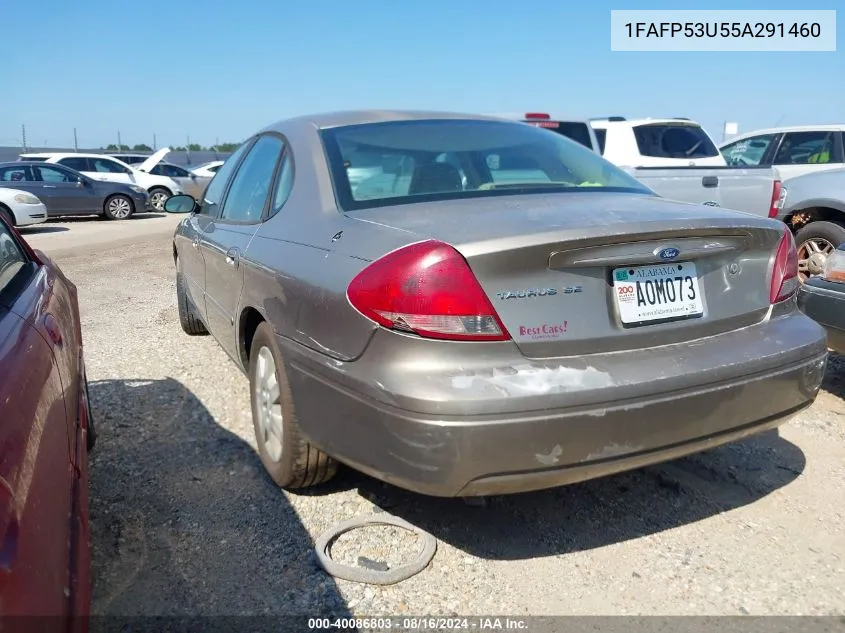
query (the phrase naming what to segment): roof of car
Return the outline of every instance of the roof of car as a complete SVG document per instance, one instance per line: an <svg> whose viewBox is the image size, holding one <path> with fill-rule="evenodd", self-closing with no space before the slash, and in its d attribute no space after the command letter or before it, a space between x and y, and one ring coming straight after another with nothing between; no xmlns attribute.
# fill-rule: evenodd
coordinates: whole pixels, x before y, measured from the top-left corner
<svg viewBox="0 0 845 633"><path fill-rule="evenodd" d="M74 157L97 158L115 158L112 156L107 154L89 153L63 152L46 152L42 153L29 153L19 154L23 158L27 157L40 158L57 158Z"/></svg>
<svg viewBox="0 0 845 633"><path fill-rule="evenodd" d="M280 131L291 127L308 126L322 129L335 127L392 121L437 120L459 119L464 120L481 120L502 121L506 119L486 115L439 111L383 110L350 110L307 115L281 120L266 127L263 131Z"/></svg>
<svg viewBox="0 0 845 633"><path fill-rule="evenodd" d="M42 161L36 161L18 160L16 161L4 161L0 162L0 167L11 167L15 166L19 167L24 166L33 166L44 167L45 163ZM75 170L63 165L58 165L58 167L75 171ZM47 164L47 166L57 166L52 164Z"/></svg>

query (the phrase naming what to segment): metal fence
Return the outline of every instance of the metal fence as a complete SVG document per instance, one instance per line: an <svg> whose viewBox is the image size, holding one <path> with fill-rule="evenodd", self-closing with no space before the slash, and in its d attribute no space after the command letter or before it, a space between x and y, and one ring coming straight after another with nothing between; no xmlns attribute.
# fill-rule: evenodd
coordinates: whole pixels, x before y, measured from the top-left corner
<svg viewBox="0 0 845 633"><path fill-rule="evenodd" d="M165 156L164 161L174 164L189 167L194 167L211 161L224 160L229 157L231 153L210 151L171 151ZM23 151L21 147L7 147L0 147L0 162L15 161ZM73 148L39 147L27 147L26 153L55 152L74 152ZM86 149L80 148L79 153L111 154L111 152L101 149ZM138 154L149 154L149 152L127 152Z"/></svg>

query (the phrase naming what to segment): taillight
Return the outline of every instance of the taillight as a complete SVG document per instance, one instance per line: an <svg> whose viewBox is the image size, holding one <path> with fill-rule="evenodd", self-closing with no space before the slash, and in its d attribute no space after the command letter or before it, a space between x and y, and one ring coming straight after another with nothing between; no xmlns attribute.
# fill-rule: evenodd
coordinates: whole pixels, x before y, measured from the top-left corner
<svg viewBox="0 0 845 633"><path fill-rule="evenodd" d="M782 185L781 181L775 180L773 184L772 197L770 203L770 208L768 214L768 218L776 218L779 212L783 207L785 202L786 192Z"/></svg>
<svg viewBox="0 0 845 633"><path fill-rule="evenodd" d="M387 328L416 334L422 337L455 340L496 341L509 340L510 336L463 256L450 245L437 241L431 240L406 246L390 253L370 264L352 280L347 290L348 300L360 313Z"/></svg>
<svg viewBox="0 0 845 633"><path fill-rule="evenodd" d="M796 246L791 231L786 230L778 246L773 267L770 289L770 303L774 304L787 299L796 293L800 284L798 276L798 258Z"/></svg>

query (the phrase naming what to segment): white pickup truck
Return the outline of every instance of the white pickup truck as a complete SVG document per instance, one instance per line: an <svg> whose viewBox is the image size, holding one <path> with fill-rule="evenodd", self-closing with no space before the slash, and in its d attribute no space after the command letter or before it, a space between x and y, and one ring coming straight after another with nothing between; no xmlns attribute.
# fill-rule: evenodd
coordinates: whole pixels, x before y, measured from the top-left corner
<svg viewBox="0 0 845 633"><path fill-rule="evenodd" d="M637 167L624 169L660 196L679 201L723 207L765 217L777 217L783 202L783 190L779 173L772 167L726 167Z"/></svg>

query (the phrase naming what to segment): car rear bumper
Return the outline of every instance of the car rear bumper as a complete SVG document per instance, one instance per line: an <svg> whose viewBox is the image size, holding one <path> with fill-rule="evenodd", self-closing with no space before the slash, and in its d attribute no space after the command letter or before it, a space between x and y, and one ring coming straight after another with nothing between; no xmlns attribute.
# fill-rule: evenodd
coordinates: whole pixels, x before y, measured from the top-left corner
<svg viewBox="0 0 845 633"><path fill-rule="evenodd" d="M630 353L631 359L609 354L572 359L571 363L523 360L518 366L478 368L436 368L424 355L403 364L392 362L385 346L381 360L373 365L363 364L371 349L356 362L319 361L316 354L281 340L301 428L314 444L350 466L402 488L434 496L467 496L515 493L573 483L679 457L776 427L815 400L828 358L822 328L796 311L789 316L682 346L666 346ZM369 346L379 348L379 337L395 335L378 330Z"/></svg>
<svg viewBox="0 0 845 633"><path fill-rule="evenodd" d="M811 278L800 288L798 296L798 305L805 314L816 321L824 327L827 333L827 344L830 348L839 353L845 353L845 284Z"/></svg>

